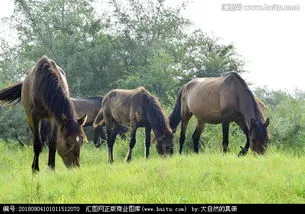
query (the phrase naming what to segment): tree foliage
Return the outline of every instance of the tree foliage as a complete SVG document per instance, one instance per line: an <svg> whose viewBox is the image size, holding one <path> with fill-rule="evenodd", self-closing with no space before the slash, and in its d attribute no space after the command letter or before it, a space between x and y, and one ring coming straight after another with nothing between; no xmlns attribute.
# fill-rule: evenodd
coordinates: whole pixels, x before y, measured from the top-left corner
<svg viewBox="0 0 305 214"><path fill-rule="evenodd" d="M18 40L15 44L10 44L6 41L1 41L0 64L0 86L3 87L12 82L22 80L26 73L42 55L46 55L54 59L66 72L71 93L73 97L103 95L113 88L133 88L144 86L163 101L168 102L168 94L176 94L181 85L193 78L205 76L217 76L229 71L242 72L244 63L241 57L237 54L233 45L221 45L218 40L205 34L200 30L193 30L191 21L183 16L182 12L187 4L183 3L175 7L168 7L165 0L110 0L101 13L94 9L94 0L15 0L15 12L7 21L13 30L17 32ZM9 119L16 122L25 115L18 114ZM5 121L9 114L1 114Z"/></svg>

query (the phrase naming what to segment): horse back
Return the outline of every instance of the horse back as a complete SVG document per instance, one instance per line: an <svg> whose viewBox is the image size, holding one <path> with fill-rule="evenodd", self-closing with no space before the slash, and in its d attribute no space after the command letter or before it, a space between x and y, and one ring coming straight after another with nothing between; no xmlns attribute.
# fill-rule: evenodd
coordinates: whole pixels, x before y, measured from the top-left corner
<svg viewBox="0 0 305 214"><path fill-rule="evenodd" d="M243 86L238 79L236 79L233 75L219 77L199 78L193 80L188 83L185 87L182 100L184 104L183 108L192 113L197 117L210 123L217 123L221 122L223 112L232 112L232 114L237 114L240 110L240 103L244 98L246 93Z"/></svg>
<svg viewBox="0 0 305 214"><path fill-rule="evenodd" d="M86 98L71 98L71 100L74 105L76 113L78 117L79 118L86 114L87 116L87 120L86 124L92 124L94 121L96 116L101 108L103 97L90 97Z"/></svg>
<svg viewBox="0 0 305 214"><path fill-rule="evenodd" d="M104 98L102 102L102 110L104 114L105 118L104 117L105 121L113 119L118 123L121 124L128 126L130 125L130 116L131 106L132 100L131 102L132 96L133 94L126 90L115 89L107 93L104 97Z"/></svg>
<svg viewBox="0 0 305 214"><path fill-rule="evenodd" d="M222 81L216 78L196 78L185 85L182 95L181 102L182 100L182 107L181 111L185 114L192 113L198 118L209 120L219 116L220 108L220 86Z"/></svg>
<svg viewBox="0 0 305 214"><path fill-rule="evenodd" d="M105 121L108 118L114 119L117 123L122 124L129 127L131 122L139 121L143 119L143 102L141 94L144 92L140 89L128 90L120 89L116 89L107 93L104 98L102 104L102 110L105 116Z"/></svg>

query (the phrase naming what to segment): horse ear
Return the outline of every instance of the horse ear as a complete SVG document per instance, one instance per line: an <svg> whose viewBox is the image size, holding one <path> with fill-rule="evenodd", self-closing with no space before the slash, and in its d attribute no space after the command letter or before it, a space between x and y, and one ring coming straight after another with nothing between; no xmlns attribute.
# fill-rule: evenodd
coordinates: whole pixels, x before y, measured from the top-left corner
<svg viewBox="0 0 305 214"><path fill-rule="evenodd" d="M265 127L267 128L268 127L270 122L269 118L267 118L264 124Z"/></svg>
<svg viewBox="0 0 305 214"><path fill-rule="evenodd" d="M77 120L77 121L81 127L82 126L85 125L85 124L87 120L87 114L84 115L84 116Z"/></svg>
<svg viewBox="0 0 305 214"><path fill-rule="evenodd" d="M62 114L61 118L62 116L63 125L66 126L68 125L69 121L65 114Z"/></svg>

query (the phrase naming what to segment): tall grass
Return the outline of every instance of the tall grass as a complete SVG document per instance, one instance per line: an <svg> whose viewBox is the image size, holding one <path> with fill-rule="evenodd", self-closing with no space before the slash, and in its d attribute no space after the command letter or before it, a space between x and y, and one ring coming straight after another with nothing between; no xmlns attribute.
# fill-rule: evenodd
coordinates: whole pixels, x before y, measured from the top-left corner
<svg viewBox="0 0 305 214"><path fill-rule="evenodd" d="M56 168L55 172L49 170L47 166L47 150L43 151L40 160L41 172L33 176L30 169L33 156L32 147L21 148L18 144L10 144L0 143L0 168L1 172L0 179L0 203L305 203L305 158L271 148L265 156L256 156L250 152L246 157L238 158L235 151L225 155L217 150L207 149L196 155L190 152L183 155L176 154L170 158L162 158L157 155L154 145L152 149L152 155L148 160L144 159L144 150L143 139L140 133L131 164L125 163L124 158L127 152L127 143L119 139L115 146L115 161L112 165L107 163L107 153L105 147L96 150L91 143L83 146L81 153L81 168L69 170L65 168L60 157L56 155Z"/></svg>

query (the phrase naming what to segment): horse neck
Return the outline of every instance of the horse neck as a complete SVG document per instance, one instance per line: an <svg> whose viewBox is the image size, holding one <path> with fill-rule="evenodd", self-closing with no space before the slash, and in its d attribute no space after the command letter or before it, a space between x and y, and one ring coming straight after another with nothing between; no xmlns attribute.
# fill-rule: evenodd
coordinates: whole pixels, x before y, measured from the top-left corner
<svg viewBox="0 0 305 214"><path fill-rule="evenodd" d="M69 122L70 125L71 121L73 124L75 121L75 115L77 115L74 108L73 104L71 102L67 102L67 106L64 108L63 109L67 108L67 109L63 111L62 115L64 115ZM63 117L59 117L61 118L57 118L57 121L61 123L63 123L64 122Z"/></svg>
<svg viewBox="0 0 305 214"><path fill-rule="evenodd" d="M60 102L61 105L58 105L58 107L56 107L50 108L50 110L55 116L57 123L63 124L64 122L64 117L69 121L74 121L75 119L75 115L76 115L73 103L70 101L68 97L62 97L60 98L58 97L55 102Z"/></svg>
<svg viewBox="0 0 305 214"><path fill-rule="evenodd" d="M147 121L151 127L155 134L157 138L160 136L164 135L165 133L169 132L167 121L165 116L157 103L155 103L154 99L150 98L149 97L148 101L145 106L144 112L146 113L146 117Z"/></svg>
<svg viewBox="0 0 305 214"><path fill-rule="evenodd" d="M154 126L150 125L156 137L157 138L164 135L170 131L166 128L164 129L163 129L160 127L156 127L158 126L152 127Z"/></svg>
<svg viewBox="0 0 305 214"><path fill-rule="evenodd" d="M241 113L244 119L246 124L247 124L248 128L250 128L250 123L252 119L259 119L261 122L262 118L262 115L256 102L254 99L253 95L247 93L243 94L244 98L240 100L244 100L244 101L240 103Z"/></svg>

